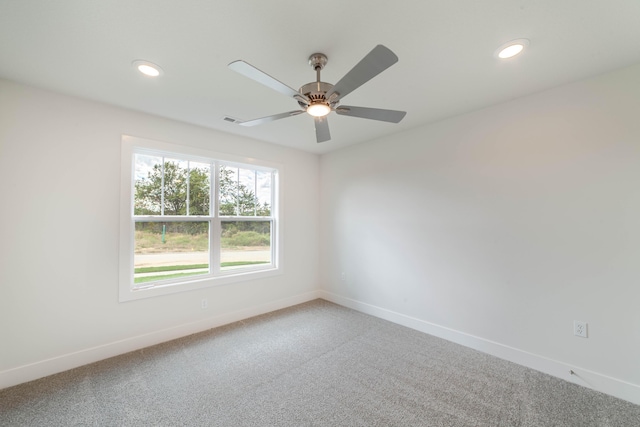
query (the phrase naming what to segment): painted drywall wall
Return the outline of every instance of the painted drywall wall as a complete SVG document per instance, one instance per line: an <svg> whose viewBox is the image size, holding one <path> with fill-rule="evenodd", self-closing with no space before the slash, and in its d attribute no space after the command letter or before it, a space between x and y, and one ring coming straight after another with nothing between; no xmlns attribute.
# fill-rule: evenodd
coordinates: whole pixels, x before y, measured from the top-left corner
<svg viewBox="0 0 640 427"><path fill-rule="evenodd" d="M569 377L569 367L584 376L607 378L628 389L617 395L640 404L640 161L640 69L639 65L360 145L321 156L321 282L328 297L391 318L404 319L476 347L500 347L516 361L531 365L525 359L559 362ZM573 320L588 321L588 339L573 336ZM583 382L592 386L598 379Z"/></svg>
<svg viewBox="0 0 640 427"><path fill-rule="evenodd" d="M2 195L0 229L0 386L5 386L158 341L316 297L318 270L319 225L318 216L319 156L62 95L0 80L0 191ZM118 283L120 152L122 133L273 162L283 165L283 186L284 274L275 277L124 303L118 303ZM204 297L208 300L208 309L202 311L200 303Z"/></svg>

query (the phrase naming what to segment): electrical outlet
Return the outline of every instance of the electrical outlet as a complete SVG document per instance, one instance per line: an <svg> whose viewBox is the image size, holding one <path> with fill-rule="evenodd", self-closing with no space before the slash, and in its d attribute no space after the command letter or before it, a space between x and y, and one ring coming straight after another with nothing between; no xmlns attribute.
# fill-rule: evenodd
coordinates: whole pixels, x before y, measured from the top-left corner
<svg viewBox="0 0 640 427"><path fill-rule="evenodd" d="M580 321L574 320L574 335L579 337L588 338L588 326L587 322Z"/></svg>
<svg viewBox="0 0 640 427"><path fill-rule="evenodd" d="M203 310L208 308L208 300L206 299L202 299L201 302L201 307Z"/></svg>
<svg viewBox="0 0 640 427"><path fill-rule="evenodd" d="M347 278L347 274L344 272L342 272L341 275L341 280L342 282L346 282Z"/></svg>

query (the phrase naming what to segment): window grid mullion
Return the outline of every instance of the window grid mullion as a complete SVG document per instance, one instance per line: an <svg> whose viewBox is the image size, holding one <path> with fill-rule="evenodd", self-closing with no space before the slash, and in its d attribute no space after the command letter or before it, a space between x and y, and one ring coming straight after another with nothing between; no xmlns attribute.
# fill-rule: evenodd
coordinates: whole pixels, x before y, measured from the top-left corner
<svg viewBox="0 0 640 427"><path fill-rule="evenodd" d="M235 184L236 192L236 214L239 215L240 213L240 169L236 167L236 186Z"/></svg>
<svg viewBox="0 0 640 427"><path fill-rule="evenodd" d="M143 216L142 215L138 216L134 215L133 218L134 222L203 222L210 221L215 217L207 216L165 216L161 215Z"/></svg>
<svg viewBox="0 0 640 427"><path fill-rule="evenodd" d="M190 165L191 161L187 161L187 172L186 181L187 179L186 186L187 186L186 191L186 215L188 216L190 213Z"/></svg>
<svg viewBox="0 0 640 427"><path fill-rule="evenodd" d="M209 249L211 272L214 276L220 275L221 245L221 228L219 211L220 195L220 162L212 162L213 183L211 191L211 200L210 207L212 218L210 222L210 236L209 240L210 250Z"/></svg>
<svg viewBox="0 0 640 427"><path fill-rule="evenodd" d="M161 173L161 207L160 214L164 216L164 208L165 202L164 204L165 188L165 158L166 157L162 156Z"/></svg>

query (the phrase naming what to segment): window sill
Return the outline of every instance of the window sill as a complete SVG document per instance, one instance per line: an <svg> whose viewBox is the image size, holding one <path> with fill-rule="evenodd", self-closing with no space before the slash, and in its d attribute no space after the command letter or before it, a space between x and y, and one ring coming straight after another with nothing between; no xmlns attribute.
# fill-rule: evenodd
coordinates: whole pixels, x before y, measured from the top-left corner
<svg viewBox="0 0 640 427"><path fill-rule="evenodd" d="M232 274L213 277L208 276L201 279L192 279L186 282L174 282L163 284L157 284L146 287L131 288L129 283L120 286L119 301L123 302L137 300L152 297L166 295L188 291L226 285L272 277L283 274L282 268L274 268L241 272L235 270Z"/></svg>

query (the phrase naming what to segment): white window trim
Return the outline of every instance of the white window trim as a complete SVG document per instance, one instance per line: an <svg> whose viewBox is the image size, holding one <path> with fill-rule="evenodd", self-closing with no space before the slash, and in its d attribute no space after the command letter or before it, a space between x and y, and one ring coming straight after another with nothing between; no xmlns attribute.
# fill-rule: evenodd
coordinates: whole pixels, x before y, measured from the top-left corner
<svg viewBox="0 0 640 427"><path fill-rule="evenodd" d="M281 184L283 180L283 166L276 163L211 151L199 148L163 142L126 135L122 135L121 154L120 215L119 288L119 301L122 302L216 286L225 285L279 275L283 273L283 256L282 195ZM215 159L225 163L234 163L278 170L273 187L275 201L272 212L274 223L272 252L273 268L232 270L216 277L192 278L186 281L179 281L158 284L151 287L133 288L134 251L133 214L134 169L133 154L137 149L141 149L175 154L179 156L209 159ZM225 220L233 220L237 217L221 217ZM254 217L239 217L244 221ZM217 187L212 183L212 188Z"/></svg>

